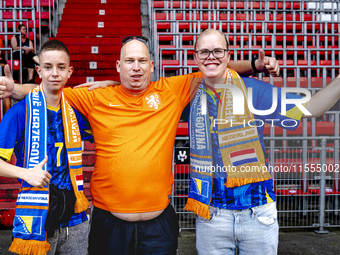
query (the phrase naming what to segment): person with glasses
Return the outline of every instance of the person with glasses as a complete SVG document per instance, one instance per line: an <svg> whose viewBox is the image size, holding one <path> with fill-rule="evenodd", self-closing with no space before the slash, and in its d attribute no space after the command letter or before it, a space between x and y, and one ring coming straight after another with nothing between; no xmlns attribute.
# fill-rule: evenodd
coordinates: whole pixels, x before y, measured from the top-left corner
<svg viewBox="0 0 340 255"><path fill-rule="evenodd" d="M262 81L253 78L243 77L229 67L230 56L226 36L218 30L208 29L201 33L196 41L194 58L203 76L196 84L197 92L191 103L191 107L189 123L190 127L190 147L191 173L189 195L185 209L193 212L197 215L196 220L196 245L198 254L235 254L237 248L240 255L249 254L255 255L270 254L277 254L278 240L278 226L273 181L265 159L265 148L263 138L264 122L291 130L295 130L301 118L320 116L339 100L340 93L339 78L335 80L309 100L297 95L287 93L284 97L282 90ZM301 109L293 104L287 104L286 115L280 105L286 99L306 102ZM276 99L277 107L269 113L263 112L272 108L272 103ZM245 110L239 114L233 114L237 107ZM251 108L263 111L255 114ZM248 100L250 93L252 101Z"/></svg>
<svg viewBox="0 0 340 255"><path fill-rule="evenodd" d="M151 74L154 70L154 64L150 58L147 38L140 36L126 37L122 42L120 58L117 62L117 70L120 74L121 86L110 86L103 89L90 91L86 88L74 89L64 89L64 94L67 101L87 118L91 125L95 141L96 151L96 162L91 181L91 190L93 206L89 239L89 254L176 254L179 228L176 214L170 203L173 181L172 168L172 154L178 123L182 110L190 102L190 87L191 79L202 77L201 73L193 74L161 79L155 82L151 81ZM0 85L1 97L11 95L18 99L30 89L33 85L14 86L7 66L6 77L1 79L1 84L6 84L6 92ZM262 71L266 70L266 65L273 73L277 73L278 66L274 59L261 57L256 63L256 68ZM244 74L254 73L251 61L232 62L233 68Z"/></svg>

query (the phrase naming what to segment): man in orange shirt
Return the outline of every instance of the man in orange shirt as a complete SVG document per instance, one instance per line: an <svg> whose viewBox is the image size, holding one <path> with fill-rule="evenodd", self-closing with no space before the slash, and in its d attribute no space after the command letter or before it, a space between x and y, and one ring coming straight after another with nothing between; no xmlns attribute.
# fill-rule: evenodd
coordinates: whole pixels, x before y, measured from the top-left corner
<svg viewBox="0 0 340 255"><path fill-rule="evenodd" d="M122 42L121 57L117 64L117 70L120 74L122 86L110 87L101 90L89 91L85 88L75 90L69 89L64 89L65 96L74 107L88 118L92 128L96 145L96 164L91 180L91 189L93 208L89 241L89 254L95 254L167 254L176 254L177 247L178 223L176 215L169 202L173 183L173 177L171 168L172 153L178 122L184 107L190 102L190 82L192 78L202 77L201 73L191 74L150 82L153 69L153 63L150 59L147 38L139 36L125 38ZM9 76L1 82L8 85L4 94L12 94L17 98L21 97L24 90L29 90L32 85L16 86L13 91L14 84ZM274 74L278 72L277 62L262 57L255 63L257 69L262 71L266 69L265 62ZM241 73L250 74L253 69L248 61L231 63L232 67Z"/></svg>

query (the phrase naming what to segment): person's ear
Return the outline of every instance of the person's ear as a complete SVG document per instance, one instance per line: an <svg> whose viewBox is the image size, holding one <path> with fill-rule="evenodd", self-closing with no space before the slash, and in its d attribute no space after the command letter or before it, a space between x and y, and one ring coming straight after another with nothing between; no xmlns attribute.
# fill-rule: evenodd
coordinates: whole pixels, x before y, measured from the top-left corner
<svg viewBox="0 0 340 255"><path fill-rule="evenodd" d="M121 61L117 60L116 65L117 72L120 73L120 66L121 68L120 62Z"/></svg>
<svg viewBox="0 0 340 255"><path fill-rule="evenodd" d="M73 66L70 66L68 69L68 78L70 78L74 70Z"/></svg>
<svg viewBox="0 0 340 255"><path fill-rule="evenodd" d="M152 61L150 62L151 68L151 73L155 72L154 71L154 61Z"/></svg>
<svg viewBox="0 0 340 255"><path fill-rule="evenodd" d="M41 69L40 65L37 65L36 68L36 70L38 74L40 79L42 79L41 73Z"/></svg>

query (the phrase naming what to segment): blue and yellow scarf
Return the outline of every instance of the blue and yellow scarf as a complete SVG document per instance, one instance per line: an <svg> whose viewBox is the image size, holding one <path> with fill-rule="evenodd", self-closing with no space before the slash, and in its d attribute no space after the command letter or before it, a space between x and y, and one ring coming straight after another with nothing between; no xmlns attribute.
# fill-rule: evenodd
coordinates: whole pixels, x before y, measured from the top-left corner
<svg viewBox="0 0 340 255"><path fill-rule="evenodd" d="M48 242L45 227L45 223L49 207L49 186L48 184L42 189L34 187L23 181L18 195L13 226L13 233L14 239L9 250L19 254L46 254L51 248ZM45 97L43 90L43 83L32 90L26 97L26 113L25 136L25 151L24 168L33 168L47 156L47 130L48 126L47 119L47 107ZM72 108L67 102L62 94L61 101L62 114L65 138L65 144L67 153L70 177L74 192L76 197L75 212L79 213L87 209L89 204L83 192L83 187L79 180L82 180L82 152L80 132L75 114ZM46 172L47 171L46 163L43 168Z"/></svg>
<svg viewBox="0 0 340 255"><path fill-rule="evenodd" d="M253 123L255 121L253 115L249 110L247 100L244 100L244 115L233 115L233 95L229 90L222 87L220 101L215 100L218 108L217 120L215 120L207 113L203 114L202 109L207 106L206 98L210 91L205 89L202 84L196 94L191 104L189 129L190 139L190 186L188 200L184 209L194 212L204 218L210 219L209 206L212 195L213 171L225 171L227 175L227 180L224 185L229 188L237 187L251 183L259 182L271 179L271 176L265 167L265 160L259 139L257 129ZM223 162L223 166L213 166L211 139L212 125L217 125L219 146ZM234 71L228 68L226 80L222 82L233 86L237 86L242 92L244 98L247 99L247 90L242 78ZM251 167L256 171L243 171L245 166Z"/></svg>

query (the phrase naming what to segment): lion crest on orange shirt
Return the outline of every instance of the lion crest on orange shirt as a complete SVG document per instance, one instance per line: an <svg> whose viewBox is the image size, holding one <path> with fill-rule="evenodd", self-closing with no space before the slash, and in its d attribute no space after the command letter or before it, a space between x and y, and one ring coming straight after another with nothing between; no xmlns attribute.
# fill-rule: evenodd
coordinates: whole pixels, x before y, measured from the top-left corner
<svg viewBox="0 0 340 255"><path fill-rule="evenodd" d="M153 110L157 110L161 108L162 104L163 105L159 95L157 92L153 92L153 93L148 94L145 98L146 103L149 109Z"/></svg>

